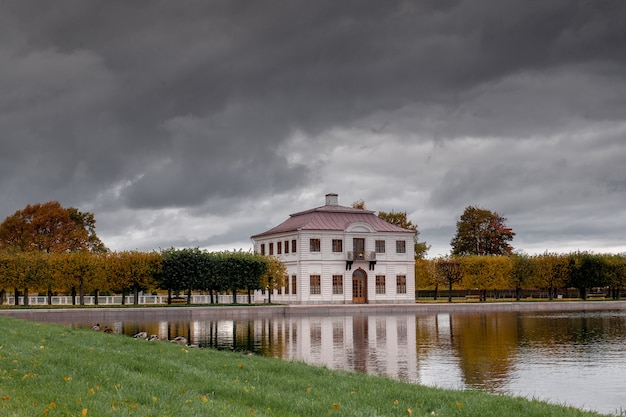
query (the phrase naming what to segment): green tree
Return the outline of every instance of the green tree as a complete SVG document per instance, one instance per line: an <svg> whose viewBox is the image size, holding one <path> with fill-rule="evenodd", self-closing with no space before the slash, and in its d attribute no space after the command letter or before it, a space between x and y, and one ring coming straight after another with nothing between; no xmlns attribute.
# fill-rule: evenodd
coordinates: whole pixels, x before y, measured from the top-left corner
<svg viewBox="0 0 626 417"><path fill-rule="evenodd" d="M516 300L519 301L521 297L521 290L527 287L531 276L532 276L532 264L530 256L522 253L517 253L510 256L513 263L510 278L511 287L515 288L516 294Z"/></svg>
<svg viewBox="0 0 626 417"><path fill-rule="evenodd" d="M603 287L608 284L605 276L606 264L603 256L586 252L571 253L569 258L571 271L570 280L569 284L573 287L579 289L581 299L587 299L587 289L597 287Z"/></svg>
<svg viewBox="0 0 626 417"><path fill-rule="evenodd" d="M515 235L511 228L506 226L506 218L495 212L473 206L468 206L457 222L457 229L456 234L451 241L452 251L452 255L510 255L514 249L509 244Z"/></svg>

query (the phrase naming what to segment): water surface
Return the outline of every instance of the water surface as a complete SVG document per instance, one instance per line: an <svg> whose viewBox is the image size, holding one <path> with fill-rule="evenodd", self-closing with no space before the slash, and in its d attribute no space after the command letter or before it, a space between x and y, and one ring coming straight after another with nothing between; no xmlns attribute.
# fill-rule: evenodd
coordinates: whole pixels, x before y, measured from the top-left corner
<svg viewBox="0 0 626 417"><path fill-rule="evenodd" d="M140 331L156 334L164 340L183 335L194 345L292 360L300 360L334 369L364 372L431 386L460 389L471 388L550 401L608 413L626 412L626 311L621 311L543 313L529 312L499 312L365 315L286 317L233 320L228 319L181 321L116 321L99 324L111 327L115 333L131 336ZM72 325L86 328L94 323L75 321Z"/></svg>

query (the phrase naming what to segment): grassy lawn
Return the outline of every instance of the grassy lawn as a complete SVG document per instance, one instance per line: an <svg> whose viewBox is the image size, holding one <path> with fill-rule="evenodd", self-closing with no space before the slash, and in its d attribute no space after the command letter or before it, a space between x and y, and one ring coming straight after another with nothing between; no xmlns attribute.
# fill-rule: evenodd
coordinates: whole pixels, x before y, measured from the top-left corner
<svg viewBox="0 0 626 417"><path fill-rule="evenodd" d="M435 389L363 374L334 371L301 363L206 349L197 349L166 342L151 342L86 330L0 317L0 416L171 416L346 416L458 416L495 417L536 416L549 417L596 416L600 415L562 406L548 405L542 402L496 395L475 391L459 391Z"/></svg>

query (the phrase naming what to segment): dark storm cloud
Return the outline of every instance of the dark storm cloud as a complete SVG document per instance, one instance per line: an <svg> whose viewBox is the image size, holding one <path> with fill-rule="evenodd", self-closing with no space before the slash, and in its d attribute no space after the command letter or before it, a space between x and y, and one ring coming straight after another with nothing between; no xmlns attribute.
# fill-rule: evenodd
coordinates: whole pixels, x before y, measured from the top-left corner
<svg viewBox="0 0 626 417"><path fill-rule="evenodd" d="M354 190L348 186L364 176L364 163L350 165L348 155L333 171L330 167L344 146L354 151L366 134L383 134L387 144L433 144L426 159L422 147L406 154L431 171L401 174L381 185L369 174L370 188L353 197L401 203L417 195L411 184L420 184L426 196L397 209L426 205L455 217L466 204L493 204L516 216L551 193L563 192L562 204L580 204L584 197L569 187L574 180L587 185L590 195L613 204L622 199L626 177L622 167L602 163L598 142L615 148L608 158L624 156L623 130L604 124L621 124L626 113L625 77L626 5L620 0L550 0L531 2L522 0L370 1L161 1L147 2L62 0L47 8L34 1L3 1L0 5L0 128L3 133L0 148L0 211L6 216L28 204L52 199L98 211L111 235L123 235L138 212L175 210L190 223L211 215L259 216L248 221L264 228L268 217L243 210L275 195ZM552 145L557 137L600 128L579 144ZM374 144L366 162L386 153ZM337 141L329 131L352 131ZM182 234L176 242L206 240ZM151 243L163 238L127 237ZM402 167L388 155L386 164ZM146 230L159 226L156 222L143 224ZM223 236L229 232L215 230L210 236ZM477 145L464 147L469 136ZM591 164L579 162L595 154ZM459 147L467 150L460 156L454 152ZM511 194L511 187L524 193Z"/></svg>

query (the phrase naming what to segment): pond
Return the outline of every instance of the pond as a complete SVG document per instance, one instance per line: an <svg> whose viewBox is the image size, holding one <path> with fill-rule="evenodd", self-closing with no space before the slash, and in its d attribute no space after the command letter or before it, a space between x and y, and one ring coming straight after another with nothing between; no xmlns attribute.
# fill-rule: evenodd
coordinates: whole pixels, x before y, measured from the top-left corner
<svg viewBox="0 0 626 417"><path fill-rule="evenodd" d="M226 319L154 320L147 318L132 321L116 319L99 325L111 327L115 333L131 336L140 331L156 334L163 340L183 335L191 344L244 353L251 353L289 360L299 360L336 369L364 372L431 386L459 389L475 388L492 392L539 399L619 415L626 412L626 310L606 311L562 312L543 313L511 311L391 314L358 314L294 317L287 316L249 319ZM67 323L79 327L91 326L93 322L77 319Z"/></svg>

